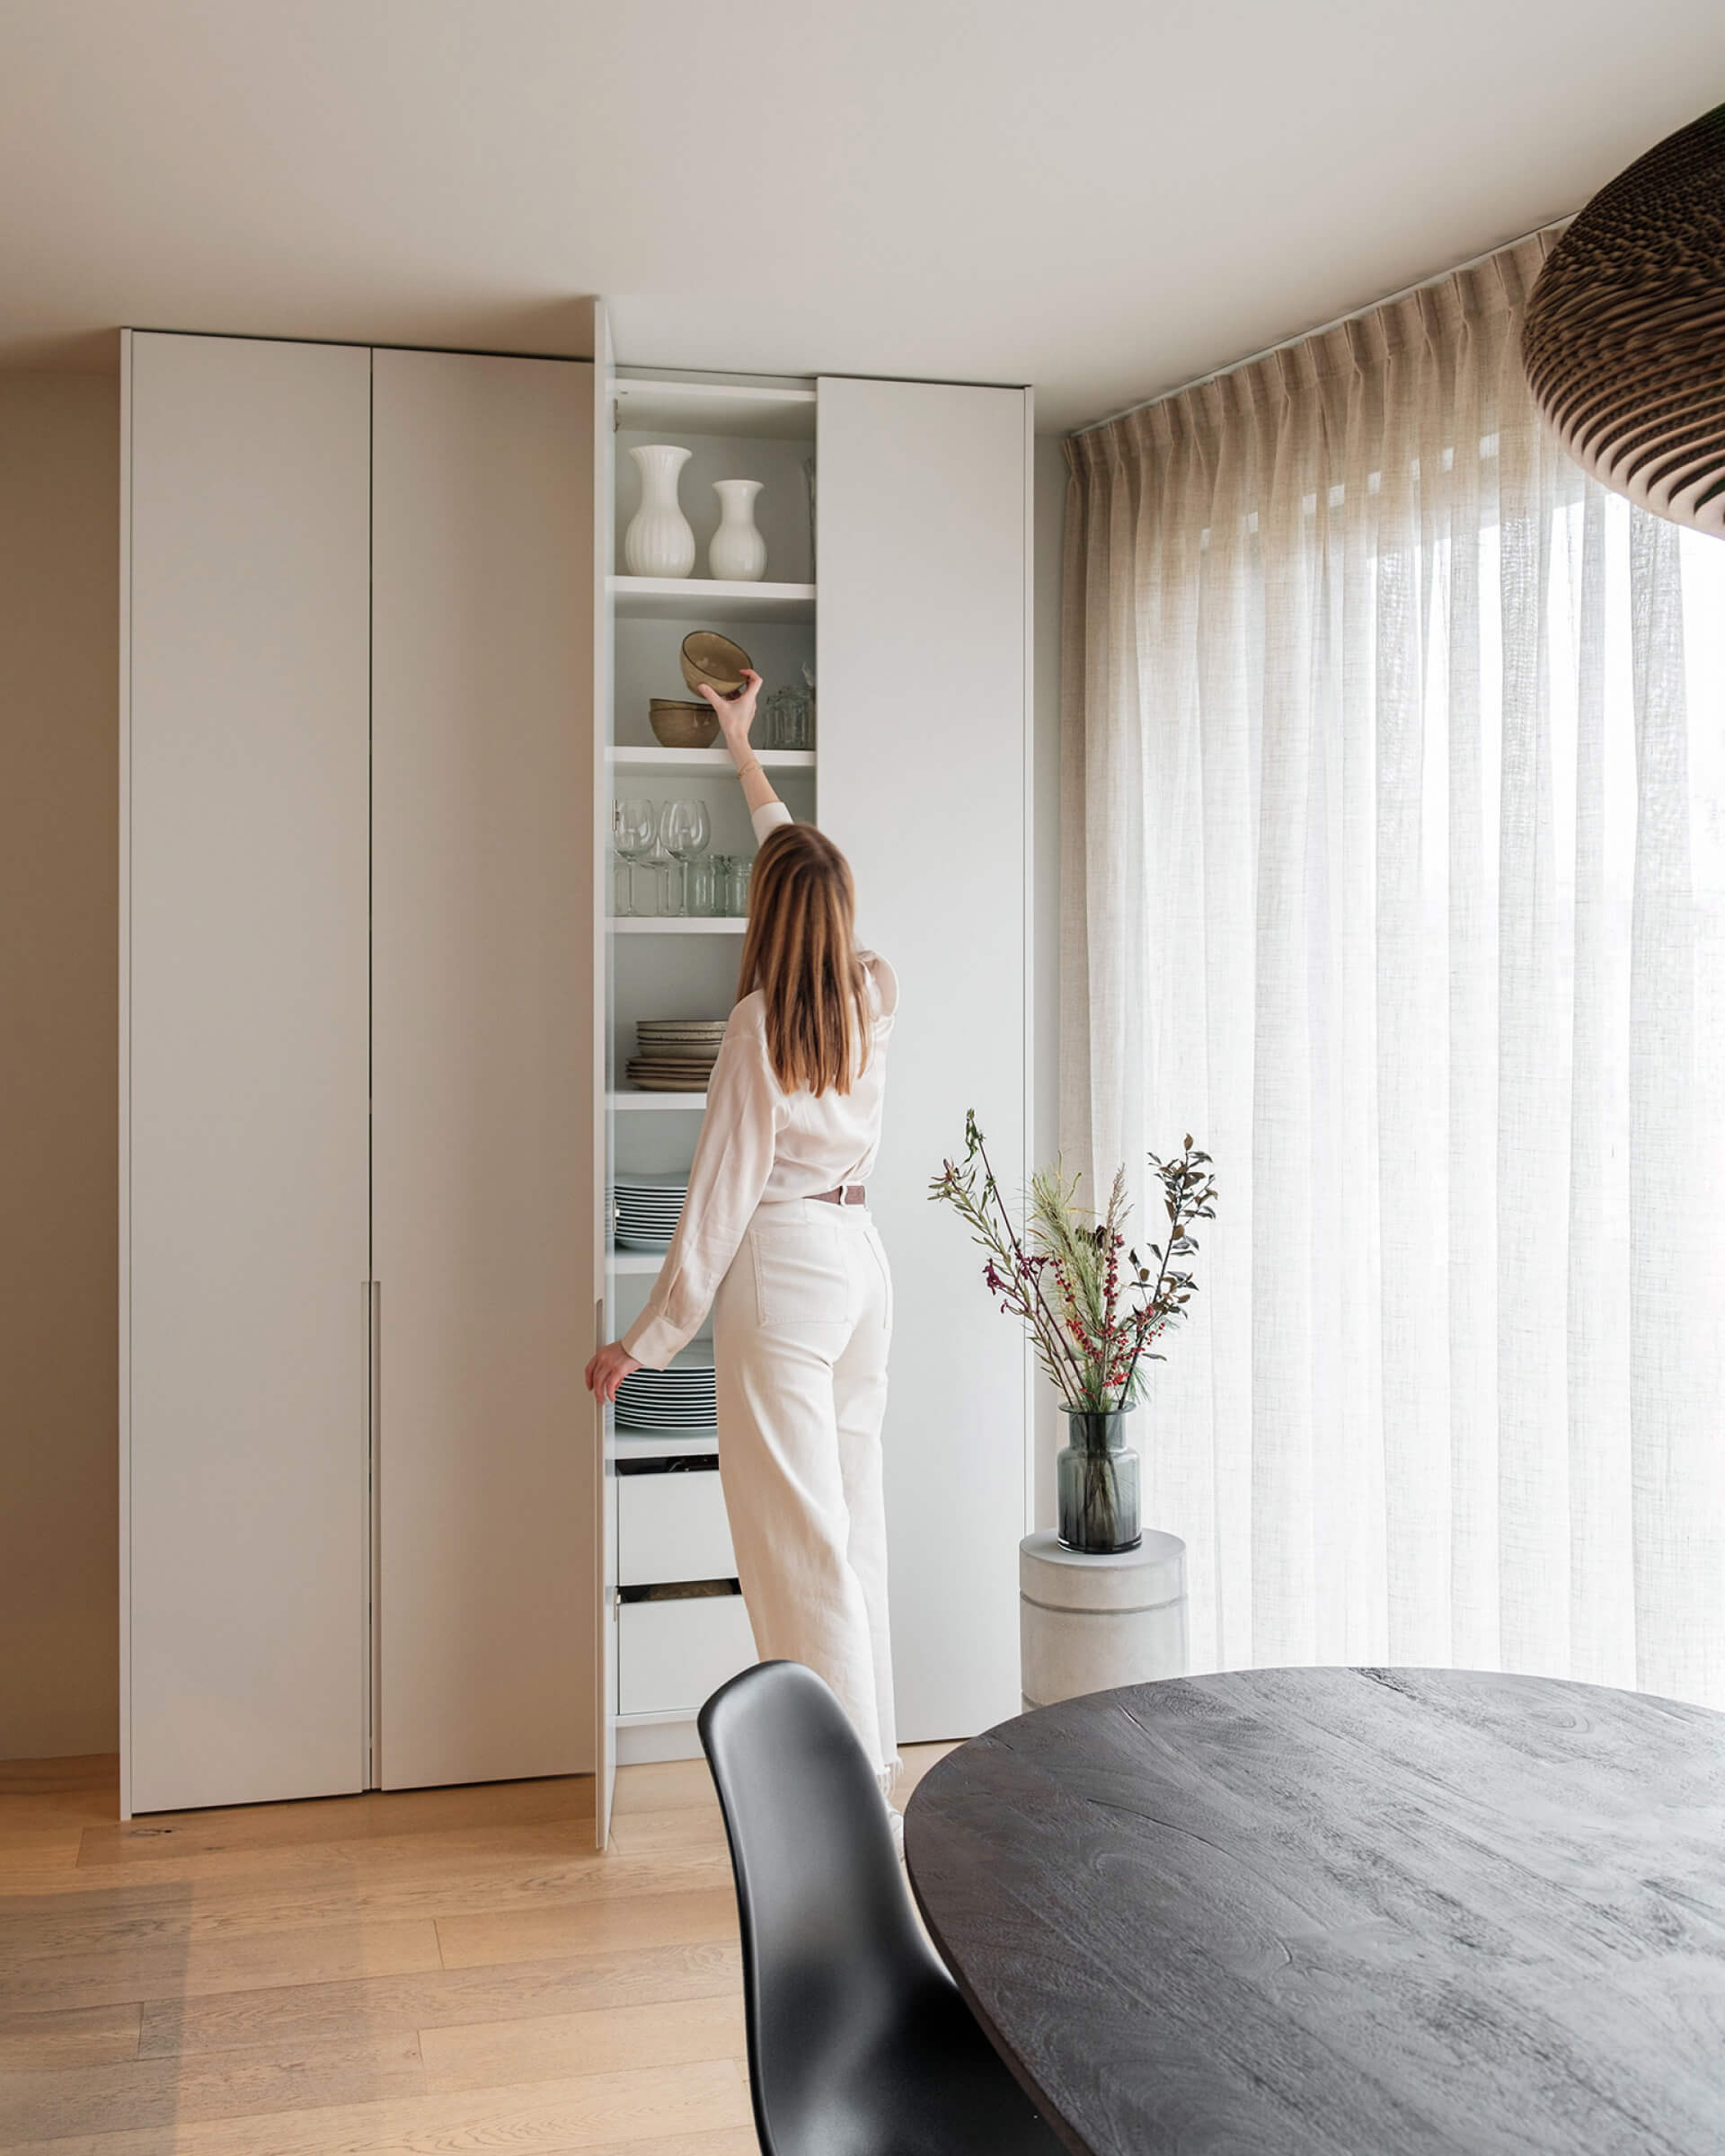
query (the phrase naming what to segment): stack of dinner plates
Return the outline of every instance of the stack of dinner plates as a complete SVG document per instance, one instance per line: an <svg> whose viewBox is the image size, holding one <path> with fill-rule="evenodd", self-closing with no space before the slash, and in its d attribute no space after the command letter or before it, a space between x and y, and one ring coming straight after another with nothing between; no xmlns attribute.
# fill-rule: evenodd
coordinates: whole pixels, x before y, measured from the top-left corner
<svg viewBox="0 0 1725 2156"><path fill-rule="evenodd" d="M619 1249L656 1253L668 1250L686 1196L686 1176L618 1176L615 1188L615 1241Z"/></svg>
<svg viewBox="0 0 1725 2156"><path fill-rule="evenodd" d="M643 1091L704 1091L725 1033L725 1021L686 1020L639 1021L636 1028L640 1054L628 1061L626 1073L629 1083Z"/></svg>
<svg viewBox="0 0 1725 2156"><path fill-rule="evenodd" d="M617 1427L641 1433L675 1434L716 1427L716 1389L711 1342L698 1341L686 1350L676 1363L663 1371L641 1368L622 1380L615 1398L615 1420Z"/></svg>

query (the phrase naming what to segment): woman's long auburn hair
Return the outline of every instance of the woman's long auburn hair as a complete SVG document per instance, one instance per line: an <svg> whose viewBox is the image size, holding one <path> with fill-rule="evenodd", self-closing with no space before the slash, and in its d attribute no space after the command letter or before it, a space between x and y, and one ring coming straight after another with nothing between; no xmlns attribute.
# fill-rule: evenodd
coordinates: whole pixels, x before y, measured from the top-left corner
<svg viewBox="0 0 1725 2156"><path fill-rule="evenodd" d="M808 824L793 823L773 827L760 845L750 881L748 924L742 950L739 1000L758 989L765 998L766 1049L775 1074L786 1091L846 1093L869 1056L866 975L854 950L853 876L844 854L825 835Z"/></svg>

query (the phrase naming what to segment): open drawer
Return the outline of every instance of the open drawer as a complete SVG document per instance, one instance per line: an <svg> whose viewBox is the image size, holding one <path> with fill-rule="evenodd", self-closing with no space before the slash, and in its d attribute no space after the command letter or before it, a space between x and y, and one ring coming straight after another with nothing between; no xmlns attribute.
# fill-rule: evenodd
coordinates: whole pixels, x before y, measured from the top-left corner
<svg viewBox="0 0 1725 2156"><path fill-rule="evenodd" d="M733 1578L737 1569L717 1468L703 1458L698 1463L679 1462L671 1471L620 1472L617 1483L618 1584L626 1586Z"/></svg>
<svg viewBox="0 0 1725 2156"><path fill-rule="evenodd" d="M623 1715L694 1713L713 1690L756 1659L752 1632L740 1593L733 1592L624 1601L618 1613L618 1709Z"/></svg>

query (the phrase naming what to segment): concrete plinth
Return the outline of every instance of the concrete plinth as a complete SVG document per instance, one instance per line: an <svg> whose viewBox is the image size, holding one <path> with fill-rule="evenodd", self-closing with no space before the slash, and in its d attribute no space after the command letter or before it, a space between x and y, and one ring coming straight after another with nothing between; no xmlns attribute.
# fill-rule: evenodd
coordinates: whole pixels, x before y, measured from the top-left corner
<svg viewBox="0 0 1725 2156"><path fill-rule="evenodd" d="M1101 1690L1185 1674L1187 1662L1186 1599L1183 1541L1168 1533L1146 1530L1138 1549L1115 1555L1088 1556L1065 1549L1052 1531L1027 1536L1020 1544L1022 1692L1025 1710Z"/></svg>

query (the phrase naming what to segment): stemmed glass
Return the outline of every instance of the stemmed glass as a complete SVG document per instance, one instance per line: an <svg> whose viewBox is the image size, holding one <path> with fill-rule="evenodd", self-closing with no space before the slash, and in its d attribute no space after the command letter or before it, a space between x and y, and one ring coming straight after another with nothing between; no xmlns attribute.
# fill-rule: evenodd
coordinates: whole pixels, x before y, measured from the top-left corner
<svg viewBox="0 0 1725 2156"><path fill-rule="evenodd" d="M634 901L634 869L651 853L657 843L658 823L653 803L642 799L618 799L614 805L613 838L620 866L615 886L615 906L617 917L634 917L640 911Z"/></svg>
<svg viewBox="0 0 1725 2156"><path fill-rule="evenodd" d="M706 803L697 800L678 800L666 804L660 821L659 835L668 852L680 865L674 911L686 917L690 912L690 865L706 852L711 835L711 821Z"/></svg>

